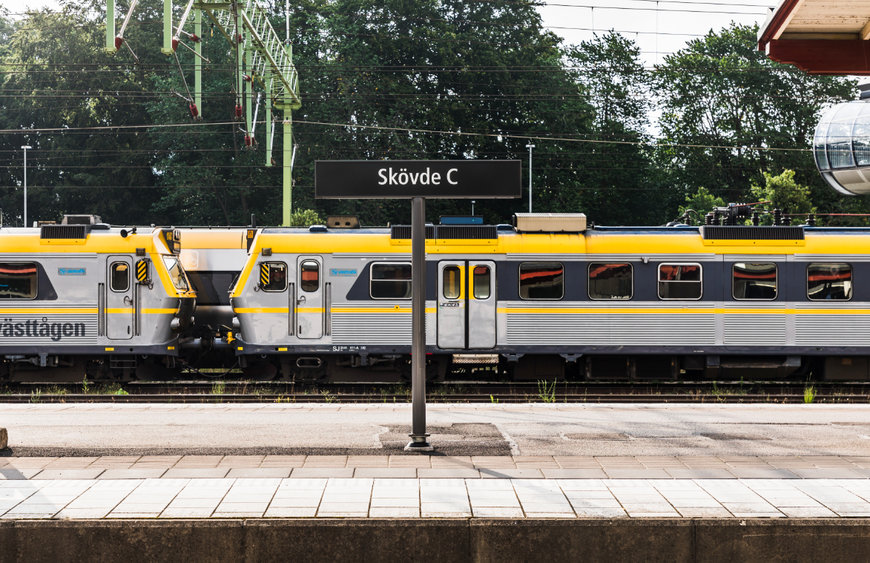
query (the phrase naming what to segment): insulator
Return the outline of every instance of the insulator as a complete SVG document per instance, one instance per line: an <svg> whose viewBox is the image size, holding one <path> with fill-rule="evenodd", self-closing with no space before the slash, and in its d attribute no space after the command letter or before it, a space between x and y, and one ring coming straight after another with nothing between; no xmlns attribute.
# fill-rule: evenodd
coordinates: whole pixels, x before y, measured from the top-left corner
<svg viewBox="0 0 870 563"><path fill-rule="evenodd" d="M774 225L778 226L782 224L782 214L780 209L779 208L775 208L773 212L773 219Z"/></svg>
<svg viewBox="0 0 870 563"><path fill-rule="evenodd" d="M197 106L194 102L189 105L189 109L192 116L195 120L197 118L199 114Z"/></svg>
<svg viewBox="0 0 870 563"><path fill-rule="evenodd" d="M245 135L244 140L245 146L246 146L250 147L252 144L252 140L251 136L247 135Z"/></svg>
<svg viewBox="0 0 870 563"><path fill-rule="evenodd" d="M201 39L198 35L194 34L190 34L189 36L190 40L196 43L198 43L202 40Z"/></svg>
<svg viewBox="0 0 870 563"><path fill-rule="evenodd" d="M240 33L236 35L236 37L237 43L241 44L243 41L243 37Z"/></svg>
<svg viewBox="0 0 870 563"><path fill-rule="evenodd" d="M177 38L173 38L171 42L171 46L173 51L176 51L179 43L179 39Z"/></svg>
<svg viewBox="0 0 870 563"><path fill-rule="evenodd" d="M811 214L808 214L806 222L807 226L811 226L812 227L816 225L816 217L814 214L810 213Z"/></svg>
<svg viewBox="0 0 870 563"><path fill-rule="evenodd" d="M757 227L760 223L760 217L759 213L756 211L752 213L752 224Z"/></svg>
<svg viewBox="0 0 870 563"><path fill-rule="evenodd" d="M786 217L783 217L782 224L786 226L787 226L791 225L792 219L792 218L788 216L784 216Z"/></svg>
<svg viewBox="0 0 870 563"><path fill-rule="evenodd" d="M247 82L251 82L252 79L250 75L249 75L243 74L245 75L242 75L243 80Z"/></svg>
<svg viewBox="0 0 870 563"><path fill-rule="evenodd" d="M714 221L714 215L711 211L711 213L707 213L705 216L705 224L708 225L713 225Z"/></svg>
<svg viewBox="0 0 870 563"><path fill-rule="evenodd" d="M120 36L116 36L114 44L115 44L115 48L116 50L120 49L120 48L124 41L124 38Z"/></svg>
<svg viewBox="0 0 870 563"><path fill-rule="evenodd" d="M237 104L236 106L235 104L234 115L237 118L241 118L243 114L243 109L241 105Z"/></svg>

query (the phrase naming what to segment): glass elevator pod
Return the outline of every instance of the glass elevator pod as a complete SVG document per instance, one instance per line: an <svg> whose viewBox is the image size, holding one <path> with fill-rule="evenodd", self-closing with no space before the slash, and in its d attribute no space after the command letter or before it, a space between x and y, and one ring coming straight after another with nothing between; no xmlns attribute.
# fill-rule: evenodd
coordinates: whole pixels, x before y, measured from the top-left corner
<svg viewBox="0 0 870 563"><path fill-rule="evenodd" d="M866 101L857 101L838 104L825 113L815 131L813 146L815 161L822 176L836 191L848 195L859 195L870 194L870 98Z"/></svg>

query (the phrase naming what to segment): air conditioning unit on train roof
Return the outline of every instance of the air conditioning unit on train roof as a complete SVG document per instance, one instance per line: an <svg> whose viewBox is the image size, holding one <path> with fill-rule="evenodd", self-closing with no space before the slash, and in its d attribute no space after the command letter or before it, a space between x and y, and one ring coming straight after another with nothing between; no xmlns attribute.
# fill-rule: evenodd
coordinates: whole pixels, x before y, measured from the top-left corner
<svg viewBox="0 0 870 563"><path fill-rule="evenodd" d="M68 214L63 216L61 224L64 225L94 225L102 223L101 216L90 214Z"/></svg>
<svg viewBox="0 0 870 563"><path fill-rule="evenodd" d="M572 233L586 232L587 224L586 215L582 213L518 213L513 215L513 222L514 226L518 232Z"/></svg>

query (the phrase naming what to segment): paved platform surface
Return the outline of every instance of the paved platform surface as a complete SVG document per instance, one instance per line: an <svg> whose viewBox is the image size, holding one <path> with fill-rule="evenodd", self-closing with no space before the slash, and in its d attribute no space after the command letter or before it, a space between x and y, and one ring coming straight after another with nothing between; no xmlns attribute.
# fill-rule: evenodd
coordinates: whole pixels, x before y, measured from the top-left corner
<svg viewBox="0 0 870 563"><path fill-rule="evenodd" d="M462 457L420 455L368 456L153 456L45 458L7 457L0 460L0 519L174 518L570 518L813 518L870 517L870 457L624 457L604 458L572 456Z"/></svg>
<svg viewBox="0 0 870 563"><path fill-rule="evenodd" d="M585 456L857 456L870 455L870 405L678 404L429 404L427 429L438 452L448 455ZM411 421L411 404L266 404L0 404L0 425L9 430L9 446L16 455L43 456L153 454L379 454L400 452L407 442Z"/></svg>
<svg viewBox="0 0 870 563"><path fill-rule="evenodd" d="M528 479L855 479L870 478L870 453L866 456L596 456L454 456L418 454L398 455L265 455L239 456L204 455L65 457L0 457L0 480L115 479L284 478L395 478Z"/></svg>
<svg viewBox="0 0 870 563"><path fill-rule="evenodd" d="M767 479L724 480L718 479L626 480L576 479L494 479L252 478L188 479L127 479L7 480L0 483L0 518L8 520L28 519L255 518L555 518L807 518L870 517L870 480L842 479L773 480Z"/></svg>
<svg viewBox="0 0 870 563"><path fill-rule="evenodd" d="M523 560L716 561L819 560L864 561L870 549L870 405L430 405L428 426L435 453L403 453L410 424L410 405L45 405L0 405L0 425L9 429L9 448L0 455L0 561L115 560L304 561L493 561Z"/></svg>
<svg viewBox="0 0 870 563"><path fill-rule="evenodd" d="M9 431L9 448L0 459L0 519L235 518L615 518L870 518L870 406L855 405L430 405L429 427L436 450L433 454L404 454L411 405L159 405L51 404L47 405L0 405L0 420Z"/></svg>

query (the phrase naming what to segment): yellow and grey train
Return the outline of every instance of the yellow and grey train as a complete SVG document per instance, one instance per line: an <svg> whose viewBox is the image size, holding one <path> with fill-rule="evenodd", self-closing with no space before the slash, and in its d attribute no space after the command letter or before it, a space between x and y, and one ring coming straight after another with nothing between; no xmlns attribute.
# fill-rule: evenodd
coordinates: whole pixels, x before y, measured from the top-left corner
<svg viewBox="0 0 870 563"><path fill-rule="evenodd" d="M427 276L426 333L428 373L442 379L450 370L526 380L565 376L584 378L721 377L751 373L763 377L786 374L857 380L870 378L870 284L870 229L796 226L586 227L585 216L525 215L511 225L427 225ZM0 229L0 375L12 380L96 377L176 377L180 367L242 367L248 376L291 379L382 380L409 374L411 337L410 228L157 228L120 229L93 222Z"/></svg>
<svg viewBox="0 0 870 563"><path fill-rule="evenodd" d="M75 379L113 377L121 378L152 377L174 367L179 356L182 336L192 321L195 297L177 256L177 234L172 229L144 228L121 229L95 222L86 215L65 224L49 224L34 228L0 228L0 368L4 377L19 380L53 378L66 374Z"/></svg>
<svg viewBox="0 0 870 563"><path fill-rule="evenodd" d="M437 378L459 365L485 366L521 380L572 374L579 377L724 376L733 368L776 368L765 374L824 374L829 378L867 379L870 350L870 275L870 229L794 226L586 227L585 216L520 216L515 226L427 225L426 347L430 377ZM406 371L411 342L411 305L410 227L396 226L387 229L263 228L249 235L248 259L230 293L234 326L232 346L244 366L258 366L266 375L292 378L363 377L380 370Z"/></svg>

